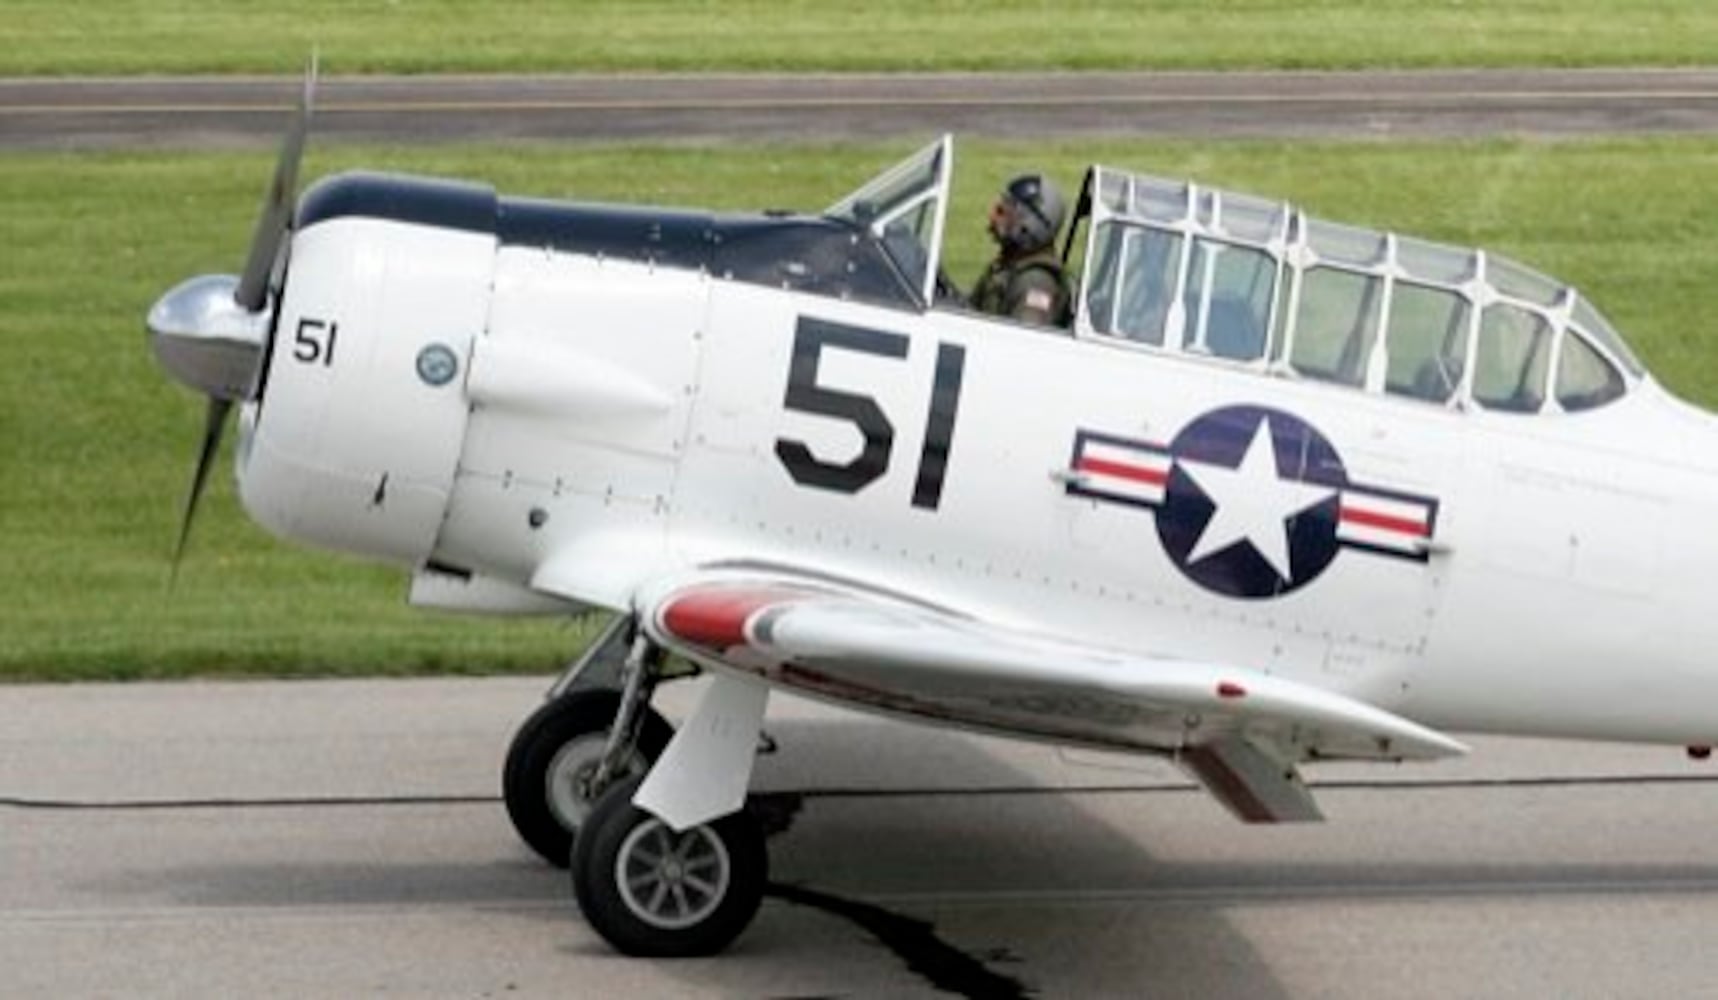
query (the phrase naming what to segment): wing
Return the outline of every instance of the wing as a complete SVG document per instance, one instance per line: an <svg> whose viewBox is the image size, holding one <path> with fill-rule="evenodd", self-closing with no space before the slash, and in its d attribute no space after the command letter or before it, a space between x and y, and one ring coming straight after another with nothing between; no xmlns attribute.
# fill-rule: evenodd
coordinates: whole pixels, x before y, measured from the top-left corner
<svg viewBox="0 0 1718 1000"><path fill-rule="evenodd" d="M697 662L758 674L778 685L857 706L1056 742L1169 755L1240 817L1250 822L1321 819L1295 765L1309 759L1426 760L1465 753L1462 744L1418 724L1343 695L1245 668L1105 649L1057 638L1019 632L898 597L783 574L739 575L706 574L662 584L639 596L639 617L655 641Z"/></svg>

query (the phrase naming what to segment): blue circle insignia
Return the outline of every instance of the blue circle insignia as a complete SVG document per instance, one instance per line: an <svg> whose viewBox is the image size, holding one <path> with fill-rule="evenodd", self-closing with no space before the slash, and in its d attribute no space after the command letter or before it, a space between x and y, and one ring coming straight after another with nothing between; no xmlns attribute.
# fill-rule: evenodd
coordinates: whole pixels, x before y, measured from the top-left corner
<svg viewBox="0 0 1718 1000"><path fill-rule="evenodd" d="M459 365L457 357L450 347L439 343L433 343L424 347L417 356L416 361L417 374L424 383L434 388L450 383L458 373Z"/></svg>
<svg viewBox="0 0 1718 1000"><path fill-rule="evenodd" d="M1340 546L1337 535L1342 490L1348 486L1347 472L1332 443L1308 423L1285 411L1255 406L1230 406L1203 414L1181 430L1168 447L1173 460L1155 525L1166 554L1187 577L1208 590L1237 598L1258 599L1280 596L1299 589L1318 577L1333 561Z"/></svg>

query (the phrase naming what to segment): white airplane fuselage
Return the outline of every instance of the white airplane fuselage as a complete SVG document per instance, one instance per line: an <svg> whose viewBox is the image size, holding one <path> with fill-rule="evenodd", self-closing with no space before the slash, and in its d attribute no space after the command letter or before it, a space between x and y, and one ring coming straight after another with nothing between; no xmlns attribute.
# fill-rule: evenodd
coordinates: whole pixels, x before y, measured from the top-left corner
<svg viewBox="0 0 1718 1000"><path fill-rule="evenodd" d="M625 610L640 583L709 564L779 565L913 598L1025 631L1073 637L1097 646L1232 663L1340 692L1439 729L1691 744L1718 742L1718 606L1702 586L1718 549L1718 422L1645 380L1612 404L1580 413L1524 415L1420 402L949 310L905 310L746 280L667 259L644 261L505 240L479 222L379 218L331 210L296 233L262 404L246 406L239 482L248 511L277 534L414 568L423 602L523 611L571 603Z"/></svg>

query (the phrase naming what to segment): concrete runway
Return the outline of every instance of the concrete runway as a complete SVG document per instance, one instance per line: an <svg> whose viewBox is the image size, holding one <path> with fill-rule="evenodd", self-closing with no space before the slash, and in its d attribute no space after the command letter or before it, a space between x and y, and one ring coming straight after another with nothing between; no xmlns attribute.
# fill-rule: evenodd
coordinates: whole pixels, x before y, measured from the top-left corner
<svg viewBox="0 0 1718 1000"><path fill-rule="evenodd" d="M541 864L516 841L494 792L511 729L538 703L544 680L505 680L0 687L0 995L777 996L1602 997L1714 995L1718 964L1710 920L1718 915L1718 764L1691 764L1677 750L1480 739L1467 761L1401 769L1327 768L1314 774L1330 823L1300 828L1244 828L1164 767L883 723L779 697L769 727L782 749L761 762L756 787L801 806L793 826L771 842L776 890L734 951L717 959L651 963L612 956L578 918L564 874ZM696 684L668 686L658 700L672 717L688 707Z"/></svg>
<svg viewBox="0 0 1718 1000"><path fill-rule="evenodd" d="M944 132L1011 137L1072 136L1375 136L1672 131L1711 131L1718 127L1718 69L1654 70L1013 74L558 76L327 78L318 85L317 141L443 142L537 140L750 142L760 140L860 139ZM293 78L0 79L0 149L273 145L300 86Z"/></svg>

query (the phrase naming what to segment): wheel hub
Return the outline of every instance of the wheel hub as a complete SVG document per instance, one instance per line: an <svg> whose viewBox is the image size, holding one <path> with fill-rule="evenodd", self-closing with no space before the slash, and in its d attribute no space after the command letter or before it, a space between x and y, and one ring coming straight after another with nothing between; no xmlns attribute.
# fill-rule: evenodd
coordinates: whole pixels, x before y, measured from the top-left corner
<svg viewBox="0 0 1718 1000"><path fill-rule="evenodd" d="M606 733L596 733L570 740L554 756L545 772L545 797L550 810L564 829L575 831L583 825L602 789L591 787L606 746ZM634 751L617 779L644 772L646 766L642 757Z"/></svg>
<svg viewBox="0 0 1718 1000"><path fill-rule="evenodd" d="M616 883L625 906L639 919L657 928L672 930L685 929L706 920L720 907L728 892L731 875L731 861L724 843L705 825L677 833L653 817L635 828L622 844L616 858Z"/></svg>

